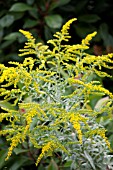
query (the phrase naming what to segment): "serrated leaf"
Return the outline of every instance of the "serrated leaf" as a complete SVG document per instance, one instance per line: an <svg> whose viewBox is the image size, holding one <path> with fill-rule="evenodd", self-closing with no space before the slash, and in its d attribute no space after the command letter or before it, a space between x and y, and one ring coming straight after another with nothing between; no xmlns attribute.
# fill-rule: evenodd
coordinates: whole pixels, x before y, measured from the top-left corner
<svg viewBox="0 0 113 170"><path fill-rule="evenodd" d="M11 24L12 26L12 24L14 21L14 16L12 15L8 15L10 14L3 16L0 20L0 26L4 28L5 27L9 27Z"/></svg>
<svg viewBox="0 0 113 170"><path fill-rule="evenodd" d="M78 17L78 21L84 22L87 23L94 23L98 21L99 19L100 21L100 17L98 15L94 14L85 14L87 15L82 15Z"/></svg>
<svg viewBox="0 0 113 170"><path fill-rule="evenodd" d="M51 28L60 28L62 24L63 20L61 16L56 14L57 15L49 15L45 17L45 21L47 25Z"/></svg>
<svg viewBox="0 0 113 170"><path fill-rule="evenodd" d="M9 11L22 12L30 10L32 10L32 7L24 3L17 3L13 4Z"/></svg>

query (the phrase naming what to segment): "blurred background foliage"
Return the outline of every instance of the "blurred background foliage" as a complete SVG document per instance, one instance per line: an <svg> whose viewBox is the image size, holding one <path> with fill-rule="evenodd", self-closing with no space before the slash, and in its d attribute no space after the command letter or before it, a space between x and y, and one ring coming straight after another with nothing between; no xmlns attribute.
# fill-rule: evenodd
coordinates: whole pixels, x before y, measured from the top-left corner
<svg viewBox="0 0 113 170"><path fill-rule="evenodd" d="M6 63L11 60L16 61L20 61L20 62L24 59L18 56L18 50L23 47L23 43L26 41L22 34L17 31L20 29L29 30L36 38L38 42L41 41L45 44L48 39L51 39L53 34L57 31L59 31L62 25L71 18L77 18L76 22L71 25L70 34L72 37L70 41L71 44L80 43L82 39L88 34L94 32L92 31L97 31L97 35L91 43L91 48L88 52L96 55L100 55L109 53L113 52L113 28L112 24L113 14L113 7L112 0L15 0L11 0L3 1L5 0L0 0L0 63L8 64ZM15 156L8 161L4 163L4 159L7 153L7 145L5 140L0 137L0 169L7 169L14 170L19 169L23 170L29 167L29 168L34 166L34 161L29 149L28 155L24 157L22 154L20 157L20 154L27 151L21 149L15 151ZM108 130L107 135L111 143L113 149L113 127L112 129L113 121L105 120L104 125ZM112 92L113 92L113 86L112 88L113 79L104 78L100 80L104 86ZM97 97L91 95L91 104L90 102L91 107L96 107L97 102L98 106L102 104L102 100L98 105L97 101L101 100L101 96ZM58 168L57 161L51 160L49 166L45 169L52 170L57 170ZM40 170L44 170L44 166L42 164L37 168ZM113 75L113 70L103 70ZM98 77L93 77L94 79L98 79ZM9 107L9 103L5 105Z"/></svg>
<svg viewBox="0 0 113 170"><path fill-rule="evenodd" d="M3 1L5 0L0 0L0 44L1 42L0 49L0 62L2 63L6 62L10 60L21 60L17 56L18 50L22 44L25 40L23 36L17 31L20 29L29 30L37 39L37 41L41 41L46 42L46 40L51 39L53 34L54 33L61 28L64 23L71 18L75 17L79 20L73 24L71 31L71 35L74 35L71 40L72 43L77 43L89 33L91 33L96 30L98 33L94 40L93 51L96 55L100 55L104 53L113 52L113 34L112 23L113 13L112 9L113 5L112 6L112 1L108 0L78 0L29 0L11 0Z"/></svg>

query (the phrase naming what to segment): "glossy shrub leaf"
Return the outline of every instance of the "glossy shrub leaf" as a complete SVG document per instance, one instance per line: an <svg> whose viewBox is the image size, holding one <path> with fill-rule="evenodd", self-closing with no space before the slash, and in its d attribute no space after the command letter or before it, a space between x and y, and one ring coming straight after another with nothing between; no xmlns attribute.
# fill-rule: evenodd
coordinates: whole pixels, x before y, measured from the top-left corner
<svg viewBox="0 0 113 170"><path fill-rule="evenodd" d="M24 12L12 12L12 15L14 15L14 19L17 20L22 19L23 15L24 17Z"/></svg>
<svg viewBox="0 0 113 170"><path fill-rule="evenodd" d="M31 10L33 8L28 5L24 3L16 3L14 4L13 4L9 11L21 12Z"/></svg>
<svg viewBox="0 0 113 170"><path fill-rule="evenodd" d="M13 40L8 40L10 41L6 41L1 44L0 48L3 49L4 49L10 45L15 41Z"/></svg>
<svg viewBox="0 0 113 170"><path fill-rule="evenodd" d="M71 0L57 0L59 1L54 1L51 5L49 9L50 10L52 10L58 7L68 4Z"/></svg>
<svg viewBox="0 0 113 170"><path fill-rule="evenodd" d="M38 22L35 20L27 19L29 20L26 20L23 26L23 28L31 28L37 25Z"/></svg>
<svg viewBox="0 0 113 170"><path fill-rule="evenodd" d="M0 19L0 26L3 27L9 27L11 24L12 26L12 24L14 21L14 16L9 14L8 14L4 16Z"/></svg>
<svg viewBox="0 0 113 170"><path fill-rule="evenodd" d="M21 36L22 35L18 32L15 32L11 33L4 37L4 40L15 40Z"/></svg>
<svg viewBox="0 0 113 170"><path fill-rule="evenodd" d="M94 23L98 21L99 19L100 21L100 17L98 15L94 14L85 14L87 15L82 15L78 17L78 20L82 22L89 23Z"/></svg>
<svg viewBox="0 0 113 170"><path fill-rule="evenodd" d="M30 16L31 16L38 21L37 22L39 21L39 17L38 13L39 15L37 8L38 7L33 7L35 8L31 8L33 9L29 11Z"/></svg>
<svg viewBox="0 0 113 170"><path fill-rule="evenodd" d="M36 0L27 0L27 4L32 5L35 1Z"/></svg>
<svg viewBox="0 0 113 170"><path fill-rule="evenodd" d="M56 14L57 15L49 15L45 17L45 21L47 25L51 28L60 28L62 24L63 19L62 18L61 16Z"/></svg>

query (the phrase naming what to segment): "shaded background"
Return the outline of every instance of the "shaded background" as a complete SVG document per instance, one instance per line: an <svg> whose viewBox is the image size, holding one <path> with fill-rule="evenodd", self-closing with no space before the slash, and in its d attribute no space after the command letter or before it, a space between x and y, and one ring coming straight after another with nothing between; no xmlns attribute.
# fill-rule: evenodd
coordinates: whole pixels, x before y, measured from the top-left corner
<svg viewBox="0 0 113 170"><path fill-rule="evenodd" d="M97 31L97 35L91 42L91 47L88 52L92 54L99 55L111 53L113 52L113 28L112 24L113 20L113 7L112 0L10 0L4 1L6 0L0 0L0 63L8 64L6 63L11 60L16 61L20 61L20 62L24 59L18 56L18 50L23 47L25 40L24 36L19 33L19 29L29 30L35 37L37 40L37 42L41 41L45 44L48 39L51 39L53 34L57 31L59 31L63 24L73 17L77 18L77 21L73 23L70 30L70 34L72 37L70 41L71 44L75 44L80 43L83 38L88 34L94 32L92 31ZM106 89L107 88L113 93L113 79L105 78L100 80ZM105 125L108 130L108 136L113 148L113 134L112 129L113 121L105 122ZM4 143L4 139L0 139L0 150L1 148L0 155L1 159L0 160L0 168L4 166L5 168L4 158L7 153L2 150ZM20 160L19 167L26 162L26 170L29 163L21 156L20 158L15 156L14 158L10 158L9 164L7 162L7 168L12 163ZM107 69L103 71L105 71L112 75L113 75L113 70L107 70ZM32 167L33 169L33 165L31 161ZM29 167L30 170L30 164Z"/></svg>

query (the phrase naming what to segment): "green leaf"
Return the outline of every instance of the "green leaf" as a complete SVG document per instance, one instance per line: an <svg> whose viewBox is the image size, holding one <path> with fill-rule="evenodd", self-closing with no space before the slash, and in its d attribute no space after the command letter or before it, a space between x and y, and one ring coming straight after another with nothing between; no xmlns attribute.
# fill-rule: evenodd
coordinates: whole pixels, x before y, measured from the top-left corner
<svg viewBox="0 0 113 170"><path fill-rule="evenodd" d="M14 106L10 103L5 101L0 101L0 107L3 107L7 109L16 110L16 106Z"/></svg>
<svg viewBox="0 0 113 170"><path fill-rule="evenodd" d="M62 6L67 4L72 0L60 0L56 1L59 6Z"/></svg>
<svg viewBox="0 0 113 170"><path fill-rule="evenodd" d="M0 28L0 42L3 36L3 30L4 29Z"/></svg>
<svg viewBox="0 0 113 170"><path fill-rule="evenodd" d="M22 34L18 32L15 32L11 33L4 37L4 40L17 40L17 37L18 39L21 35Z"/></svg>
<svg viewBox="0 0 113 170"><path fill-rule="evenodd" d="M37 25L38 24L37 20L35 20L27 19L24 24L23 27L24 28L31 28Z"/></svg>
<svg viewBox="0 0 113 170"><path fill-rule="evenodd" d="M50 7L49 10L52 10L58 7L68 4L71 0L60 0L53 2Z"/></svg>
<svg viewBox="0 0 113 170"><path fill-rule="evenodd" d="M6 14L8 15L3 16L0 20L0 26L3 27L9 27L11 24L12 26L12 24L14 21L14 16L12 15Z"/></svg>
<svg viewBox="0 0 113 170"><path fill-rule="evenodd" d="M45 21L47 25L51 28L60 28L62 24L63 20L61 16L56 14L57 15L49 15L45 17Z"/></svg>
<svg viewBox="0 0 113 170"><path fill-rule="evenodd" d="M95 94L91 94L89 98L90 102L89 101L90 106L94 109L95 105L100 98L101 100L101 97L105 94L101 93L98 93L98 96L97 94L93 95Z"/></svg>
<svg viewBox="0 0 113 170"><path fill-rule="evenodd" d="M71 167L72 163L72 160L68 160L70 161L66 161L66 163L64 165L65 169L67 166L68 168Z"/></svg>
<svg viewBox="0 0 113 170"><path fill-rule="evenodd" d="M32 10L29 11L30 16L31 16L35 19L36 19L38 23L39 18L39 14L37 8L38 7L33 7Z"/></svg>
<svg viewBox="0 0 113 170"><path fill-rule="evenodd" d="M14 151L17 156L18 154L28 152L30 150L27 149L15 148Z"/></svg>
<svg viewBox="0 0 113 170"><path fill-rule="evenodd" d="M9 11L21 12L25 11L32 10L32 7L24 3L17 3L13 4Z"/></svg>
<svg viewBox="0 0 113 170"><path fill-rule="evenodd" d="M108 25L106 23L102 23L99 28L99 32L101 37L104 41L106 41L108 37Z"/></svg>
<svg viewBox="0 0 113 170"><path fill-rule="evenodd" d="M102 23L99 28L99 32L102 39L103 39L105 47L106 46L108 46L111 45L109 46L113 45L113 36L110 34L109 33L108 25L106 23Z"/></svg>
<svg viewBox="0 0 113 170"><path fill-rule="evenodd" d="M87 15L82 15L78 17L78 21L84 22L87 23L94 23L98 21L99 19L100 21L100 17L98 15L94 14L85 14Z"/></svg>
<svg viewBox="0 0 113 170"><path fill-rule="evenodd" d="M27 0L27 4L32 5L35 1L36 0Z"/></svg>
<svg viewBox="0 0 113 170"><path fill-rule="evenodd" d="M37 170L48 170L44 167L45 166L41 164L39 165Z"/></svg>
<svg viewBox="0 0 113 170"><path fill-rule="evenodd" d="M23 165L29 161L27 157L26 157L20 156L22 157L16 157L18 158L14 159L14 161L10 167L9 170L17 170Z"/></svg>
<svg viewBox="0 0 113 170"><path fill-rule="evenodd" d="M14 20L17 20L22 19L23 15L24 17L24 12L19 13L21 12L12 12L12 13L14 16Z"/></svg>
<svg viewBox="0 0 113 170"><path fill-rule="evenodd" d="M112 135L110 135L109 139L112 149L113 149L113 134L111 132ZM113 123L113 122L112 121L112 123ZM111 129L112 129L112 128L111 127Z"/></svg>
<svg viewBox="0 0 113 170"><path fill-rule="evenodd" d="M2 169L5 163L5 159L7 155L7 150L1 150L0 153L0 169Z"/></svg>
<svg viewBox="0 0 113 170"><path fill-rule="evenodd" d="M109 99L108 95L107 97L102 98L99 100L98 101L95 106L94 108L97 109L99 109L106 105L106 104L109 100Z"/></svg>
<svg viewBox="0 0 113 170"><path fill-rule="evenodd" d="M59 169L55 161L52 159L47 169L48 170L58 170Z"/></svg>
<svg viewBox="0 0 113 170"><path fill-rule="evenodd" d="M91 165L93 169L94 170L96 170L94 163L92 158L87 151L84 151L85 156Z"/></svg>
<svg viewBox="0 0 113 170"><path fill-rule="evenodd" d="M0 48L3 49L7 47L13 43L14 41L15 40L11 40L9 41L5 41L2 43Z"/></svg>

